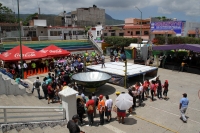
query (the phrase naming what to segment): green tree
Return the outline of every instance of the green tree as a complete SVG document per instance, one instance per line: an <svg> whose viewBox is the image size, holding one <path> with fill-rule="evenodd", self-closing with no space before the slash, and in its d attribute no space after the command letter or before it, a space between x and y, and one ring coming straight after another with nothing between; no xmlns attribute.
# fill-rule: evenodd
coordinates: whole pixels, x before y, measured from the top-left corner
<svg viewBox="0 0 200 133"><path fill-rule="evenodd" d="M11 23L13 23L17 21L15 18L15 14L14 13L11 9L7 7L2 5L2 3L0 3L0 22Z"/></svg>
<svg viewBox="0 0 200 133"><path fill-rule="evenodd" d="M33 20L31 19L39 14L37 13L33 13L35 14L32 14L26 17L27 18L23 21L23 25L27 26L28 25L30 20Z"/></svg>
<svg viewBox="0 0 200 133"><path fill-rule="evenodd" d="M105 37L104 41L109 44L113 45L117 47L120 46L120 47L124 47L128 46L132 43L137 43L137 38L127 38L116 36L111 36L109 37Z"/></svg>

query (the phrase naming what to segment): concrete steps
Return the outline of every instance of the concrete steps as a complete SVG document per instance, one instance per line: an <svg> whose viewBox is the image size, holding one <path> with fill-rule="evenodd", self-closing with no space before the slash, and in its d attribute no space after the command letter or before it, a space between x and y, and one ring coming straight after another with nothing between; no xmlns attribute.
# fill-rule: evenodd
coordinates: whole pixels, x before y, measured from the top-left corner
<svg viewBox="0 0 200 133"><path fill-rule="evenodd" d="M29 121L31 122L43 120L47 121L50 120L59 120L63 119L63 116L58 112L51 112L56 110L52 109L37 109L39 110L33 109L7 109L7 112L19 112L21 111L22 113L12 113L8 113L7 116L19 116L18 118L11 119L10 117L8 120L8 122L22 122ZM57 107L62 106L59 104L47 104L47 103L46 99L45 101L40 100L35 96L31 94L32 95L23 94L25 95L16 95L18 96L10 95L0 95L0 106L30 106L47 107ZM30 116L33 115L37 117L25 118L20 118L21 115L22 116ZM0 117L3 117L3 109L0 109ZM5 121L2 119L0 119L0 123L2 123ZM61 116L56 116L54 117L50 115L52 115L59 115ZM44 115L49 117L38 117L38 116L43 116L45 116ZM23 112L27 112L25 113L24 114Z"/></svg>

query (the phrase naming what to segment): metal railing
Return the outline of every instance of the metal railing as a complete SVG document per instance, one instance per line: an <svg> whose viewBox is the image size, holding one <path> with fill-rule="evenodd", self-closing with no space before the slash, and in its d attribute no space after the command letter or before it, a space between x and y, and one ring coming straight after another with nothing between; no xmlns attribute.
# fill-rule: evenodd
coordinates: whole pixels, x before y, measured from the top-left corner
<svg viewBox="0 0 200 133"><path fill-rule="evenodd" d="M76 35L78 36L74 35L73 36L69 37L71 36L66 36L64 39L63 36L39 36L38 39L40 41L45 41L58 40L74 40L87 39L87 36L85 35Z"/></svg>
<svg viewBox="0 0 200 133"><path fill-rule="evenodd" d="M20 37L7 37L5 38L1 38L1 43L6 42L16 42L20 40ZM32 38L30 37L21 37L21 40L24 41L32 41Z"/></svg>
<svg viewBox="0 0 200 133"><path fill-rule="evenodd" d="M92 43L98 50L102 55L103 53L103 51L95 41L90 37L90 39L89 39Z"/></svg>
<svg viewBox="0 0 200 133"><path fill-rule="evenodd" d="M66 118L66 113L64 108L60 107L47 107L29 106L0 106L0 123L13 123L18 122L16 123L23 122L27 122L40 121L44 121L61 120L65 120ZM24 120L27 119L29 120Z"/></svg>

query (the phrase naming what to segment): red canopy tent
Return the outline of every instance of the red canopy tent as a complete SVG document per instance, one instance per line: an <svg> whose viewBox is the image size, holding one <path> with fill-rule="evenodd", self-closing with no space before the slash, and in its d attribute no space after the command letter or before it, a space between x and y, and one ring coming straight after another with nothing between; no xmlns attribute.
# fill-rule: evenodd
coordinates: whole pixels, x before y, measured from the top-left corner
<svg viewBox="0 0 200 133"><path fill-rule="evenodd" d="M0 59L4 61L16 61L21 59L21 58L20 51L20 46L17 46L13 48L14 49L9 50L6 52L5 52L0 55ZM35 51L35 50L23 45L22 46L22 54L23 58L22 59L25 60L37 59L41 58L46 57L46 54Z"/></svg>
<svg viewBox="0 0 200 133"><path fill-rule="evenodd" d="M70 55L70 52L66 50L60 48L52 44L48 46L49 47L44 48L38 52L44 53L48 56L54 57L57 56L65 56Z"/></svg>

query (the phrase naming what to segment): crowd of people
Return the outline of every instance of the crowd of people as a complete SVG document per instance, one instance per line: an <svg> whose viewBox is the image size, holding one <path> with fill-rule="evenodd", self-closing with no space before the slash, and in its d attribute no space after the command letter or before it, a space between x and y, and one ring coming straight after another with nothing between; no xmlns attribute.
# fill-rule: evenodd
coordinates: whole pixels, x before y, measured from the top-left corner
<svg viewBox="0 0 200 133"><path fill-rule="evenodd" d="M54 65L47 66L49 67L49 71L48 76L43 78L43 82L40 82L39 77L37 77L33 84L32 93L34 92L34 89L36 89L38 93L38 98L41 99L40 91L39 87L40 88L41 86L44 94L44 98L47 99L49 104L51 99L53 103L54 101L60 102L60 98L58 94L59 92L60 91L66 88L65 86L69 86L69 87L73 88L78 91L83 91L83 87L81 85L74 83L72 79L72 75L76 73L83 72L84 70L84 56L86 57L85 60L86 60L85 63L97 64L100 63L102 64L102 68L105 67L105 59L104 55L101 55L101 56L93 52L89 55L88 53L85 53L85 55L77 54L73 54L70 56L64 58L60 58L54 59L49 63Z"/></svg>
<svg viewBox="0 0 200 133"><path fill-rule="evenodd" d="M98 96L100 97L95 96L95 92L88 96L89 100L88 101L82 91L79 91L79 93L77 99L77 112L80 118L81 126L83 123L83 114L87 114L88 116L89 125L92 125L94 121L93 120L93 119L96 115L96 110L100 111L99 112L100 120L99 126L104 124L104 112L108 123L112 118L111 111L115 111L117 114L119 123L126 123L124 122L124 118L126 115L126 110L121 110L115 106L113 106L113 100L108 97L110 96L106 95L105 98L105 102L104 100L104 96L102 95ZM151 82L147 80L146 80L142 83L137 82L137 83L128 88L128 92L133 98L133 106L127 111L132 114L132 109L134 109L137 107L136 105L136 101L137 99L140 107L142 103L142 102L146 100L148 98L152 101L154 101L154 97L157 95L158 99L163 99L168 100L167 95L169 84L167 80L164 81L166 82L162 85L160 79L159 81L159 77L157 77L156 80L152 80ZM116 96L120 96L120 92L116 92ZM163 95L164 97L161 96Z"/></svg>

